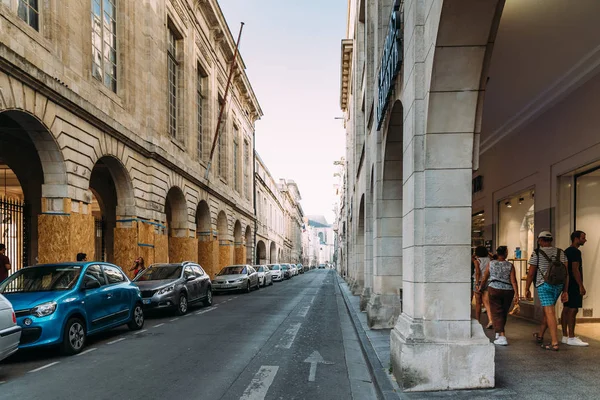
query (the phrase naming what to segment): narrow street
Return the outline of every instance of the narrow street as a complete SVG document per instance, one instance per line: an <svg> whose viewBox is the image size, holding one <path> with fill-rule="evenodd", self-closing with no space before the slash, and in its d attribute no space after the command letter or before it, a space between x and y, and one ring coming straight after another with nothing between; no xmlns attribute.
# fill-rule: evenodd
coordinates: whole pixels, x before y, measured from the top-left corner
<svg viewBox="0 0 600 400"><path fill-rule="evenodd" d="M113 399L170 398L195 399L352 399L351 388L340 319L348 317L333 270L313 270L290 280L246 294L228 294L216 296L212 307L196 307L183 317L164 314L148 316L144 330L133 332L120 328L90 340L84 352L77 356L61 358L55 350L18 353L0 364L0 399L57 399L76 398Z"/></svg>

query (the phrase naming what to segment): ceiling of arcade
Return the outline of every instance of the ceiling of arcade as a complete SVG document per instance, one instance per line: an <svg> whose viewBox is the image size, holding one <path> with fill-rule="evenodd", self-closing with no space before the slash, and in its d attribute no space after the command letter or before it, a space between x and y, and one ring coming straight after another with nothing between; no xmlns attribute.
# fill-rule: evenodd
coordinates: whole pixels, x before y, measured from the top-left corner
<svg viewBox="0 0 600 400"><path fill-rule="evenodd" d="M483 152L498 139L514 131L519 124L536 116L567 95L598 72L600 63L600 48L598 40L600 36L600 0L507 0L502 15L488 73L489 77L483 111L481 146Z"/></svg>

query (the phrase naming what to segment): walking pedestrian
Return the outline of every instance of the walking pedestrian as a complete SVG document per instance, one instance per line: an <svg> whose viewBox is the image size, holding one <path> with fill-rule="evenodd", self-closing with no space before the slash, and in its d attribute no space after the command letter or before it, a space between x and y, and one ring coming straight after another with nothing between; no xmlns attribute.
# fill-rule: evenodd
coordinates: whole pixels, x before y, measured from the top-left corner
<svg viewBox="0 0 600 400"><path fill-rule="evenodd" d="M544 312L544 318L539 330L533 334L533 335L539 345L540 343L545 350L559 351L559 346L557 327L557 322L555 312L555 304L560 296L562 302L568 301L568 294L567 292L568 282L567 259L563 250L552 246L553 238L552 232L544 231L538 235L538 246L531 256L529 262L529 269L526 284L526 297L531 298L530 287L534 280L538 296ZM545 332L549 327L551 338L551 343L543 346L543 339Z"/></svg>
<svg viewBox="0 0 600 400"><path fill-rule="evenodd" d="M87 258L87 254L85 253L78 253L76 257L77 262L84 262L88 261Z"/></svg>
<svg viewBox="0 0 600 400"><path fill-rule="evenodd" d="M11 269L11 263L9 258L5 255L6 251L6 247L4 243L0 243L0 282L7 278Z"/></svg>
<svg viewBox="0 0 600 400"><path fill-rule="evenodd" d="M571 234L571 245L564 251L568 261L569 282L568 289L568 301L564 303L563 310L561 314L562 331L563 335L562 339L562 343L567 345L584 347L589 346L589 343L583 341L578 337L575 336L576 317L579 309L582 307L583 297L587 292L583 284L582 259L582 255L579 247L583 246L586 242L586 234L582 231L576 231Z"/></svg>
<svg viewBox="0 0 600 400"><path fill-rule="evenodd" d="M134 264L133 267L128 271L133 271L133 275L134 277L138 275L141 272L145 270L145 265L143 257L139 256L134 260Z"/></svg>
<svg viewBox="0 0 600 400"><path fill-rule="evenodd" d="M497 260L491 260L481 280L481 286L487 286L489 300L491 317L496 336L494 343L498 345L509 345L505 334L505 327L512 302L517 303L519 298L516 276L514 265L506 260L508 254L508 250L506 246L500 246L497 250Z"/></svg>
<svg viewBox="0 0 600 400"><path fill-rule="evenodd" d="M481 285L481 278L484 272L487 268L490 262L489 252L487 248L483 246L477 246L475 250L475 256L473 260L475 267L475 286L474 290L476 293L475 317L479 322L482 309L482 303L485 308L488 318L488 322L486 329L492 328L492 322L490 314L489 298L488 297L487 288Z"/></svg>

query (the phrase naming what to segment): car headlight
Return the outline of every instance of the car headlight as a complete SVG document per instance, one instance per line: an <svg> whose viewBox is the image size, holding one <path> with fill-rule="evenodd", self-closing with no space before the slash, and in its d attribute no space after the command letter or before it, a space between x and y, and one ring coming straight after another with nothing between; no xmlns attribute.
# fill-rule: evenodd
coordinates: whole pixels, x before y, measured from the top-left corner
<svg viewBox="0 0 600 400"><path fill-rule="evenodd" d="M160 295L173 291L175 286L173 285L160 289L157 293L159 295Z"/></svg>
<svg viewBox="0 0 600 400"><path fill-rule="evenodd" d="M244 281L247 279L245 278L240 278L236 280L235 283L239 283Z"/></svg>
<svg viewBox="0 0 600 400"><path fill-rule="evenodd" d="M55 311L57 307L57 303L53 301L49 302L43 303L32 308L31 311L32 315L36 316L37 317L42 317L50 315L55 312Z"/></svg>

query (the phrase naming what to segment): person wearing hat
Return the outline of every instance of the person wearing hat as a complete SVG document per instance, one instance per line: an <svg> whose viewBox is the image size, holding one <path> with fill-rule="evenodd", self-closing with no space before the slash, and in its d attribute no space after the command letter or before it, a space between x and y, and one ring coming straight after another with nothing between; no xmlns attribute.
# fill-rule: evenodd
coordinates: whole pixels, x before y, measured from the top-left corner
<svg viewBox="0 0 600 400"><path fill-rule="evenodd" d="M559 297L565 303L568 299L568 273L566 276L567 281L563 284L551 284L545 281L545 276L550 266L551 261L559 260L567 271L567 258L564 251L553 246L553 236L551 232L547 231L542 231L538 236L538 248L534 251L529 260L529 269L526 284L526 297L531 298L530 288L535 278L535 284L538 296L544 312L544 318L539 331L533 334L533 335L539 345L540 343L545 350L559 351L559 343L557 329L557 322L555 312L555 305ZM543 345L544 332L549 328L551 337L551 344Z"/></svg>

